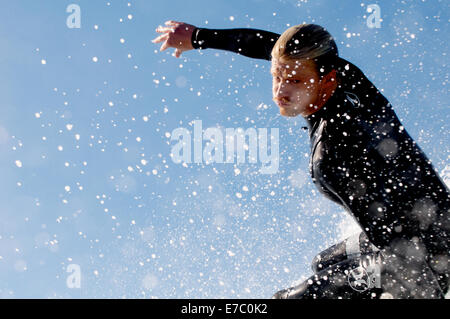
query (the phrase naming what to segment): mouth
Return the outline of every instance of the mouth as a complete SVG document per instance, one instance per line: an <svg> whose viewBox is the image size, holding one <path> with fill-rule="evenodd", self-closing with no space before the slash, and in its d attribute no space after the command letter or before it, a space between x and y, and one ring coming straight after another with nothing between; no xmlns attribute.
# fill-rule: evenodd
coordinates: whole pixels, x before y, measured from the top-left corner
<svg viewBox="0 0 450 319"><path fill-rule="evenodd" d="M278 101L280 100L276 101L276 104L280 107L285 108L289 106L290 104L289 102L283 101Z"/></svg>
<svg viewBox="0 0 450 319"><path fill-rule="evenodd" d="M280 110L280 114L284 116L290 117L294 117L298 115L298 109L296 105L290 102L286 101L284 101L276 100L275 102L278 106Z"/></svg>

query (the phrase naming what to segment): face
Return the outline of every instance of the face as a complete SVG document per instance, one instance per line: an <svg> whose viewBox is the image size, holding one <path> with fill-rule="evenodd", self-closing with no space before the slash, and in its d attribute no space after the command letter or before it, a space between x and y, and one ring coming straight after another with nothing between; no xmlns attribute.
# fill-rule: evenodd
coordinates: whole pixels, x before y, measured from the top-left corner
<svg viewBox="0 0 450 319"><path fill-rule="evenodd" d="M279 106L281 115L291 117L301 115L305 117L317 111L319 108L318 102L322 84L318 72L316 71L314 62L309 60L283 61L273 58L272 63L271 71L273 79L273 100Z"/></svg>

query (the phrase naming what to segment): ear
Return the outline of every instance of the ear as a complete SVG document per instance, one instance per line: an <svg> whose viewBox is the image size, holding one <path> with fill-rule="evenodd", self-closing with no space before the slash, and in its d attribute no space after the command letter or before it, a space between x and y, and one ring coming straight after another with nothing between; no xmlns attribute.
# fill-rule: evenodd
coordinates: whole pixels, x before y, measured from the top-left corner
<svg viewBox="0 0 450 319"><path fill-rule="evenodd" d="M337 73L335 69L332 69L328 74L324 75L322 79L321 80L320 93L320 97L325 101L333 94L335 89L337 85L337 76L336 78Z"/></svg>

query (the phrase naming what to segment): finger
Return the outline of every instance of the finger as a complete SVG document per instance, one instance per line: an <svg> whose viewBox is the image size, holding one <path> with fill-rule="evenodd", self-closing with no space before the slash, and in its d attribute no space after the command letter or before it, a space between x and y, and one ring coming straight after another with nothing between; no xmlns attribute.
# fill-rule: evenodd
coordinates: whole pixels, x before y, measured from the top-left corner
<svg viewBox="0 0 450 319"><path fill-rule="evenodd" d="M175 57L178 58L181 56L182 52L181 50L177 49L176 49L174 53Z"/></svg>
<svg viewBox="0 0 450 319"><path fill-rule="evenodd" d="M167 43L169 42L167 41L165 42L164 42L160 49L161 52L165 50L171 46Z"/></svg>
<svg viewBox="0 0 450 319"><path fill-rule="evenodd" d="M177 25L182 24L182 22L172 21L174 20L168 20L170 21L166 21L165 24L171 26L179 26Z"/></svg>
<svg viewBox="0 0 450 319"><path fill-rule="evenodd" d="M158 43L168 39L169 35L170 34L164 34L160 36L159 36L151 41L154 43Z"/></svg>
<svg viewBox="0 0 450 319"><path fill-rule="evenodd" d="M166 27L160 26L156 29L156 32L162 33L165 32L173 32L174 29L170 27Z"/></svg>

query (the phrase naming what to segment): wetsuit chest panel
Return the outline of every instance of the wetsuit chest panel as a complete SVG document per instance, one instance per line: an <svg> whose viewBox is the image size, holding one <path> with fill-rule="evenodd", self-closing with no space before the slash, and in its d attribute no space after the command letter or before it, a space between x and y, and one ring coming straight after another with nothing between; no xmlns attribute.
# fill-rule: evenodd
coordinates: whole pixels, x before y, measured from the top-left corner
<svg viewBox="0 0 450 319"><path fill-rule="evenodd" d="M327 135L326 131L327 121L323 119L319 124L312 138L311 143L311 151L310 162L309 166L312 179L319 191L328 198L333 201L337 203L342 205L341 201L330 189L326 182L327 178L327 173L322 171L323 166L326 161L324 157L328 156L326 139Z"/></svg>

